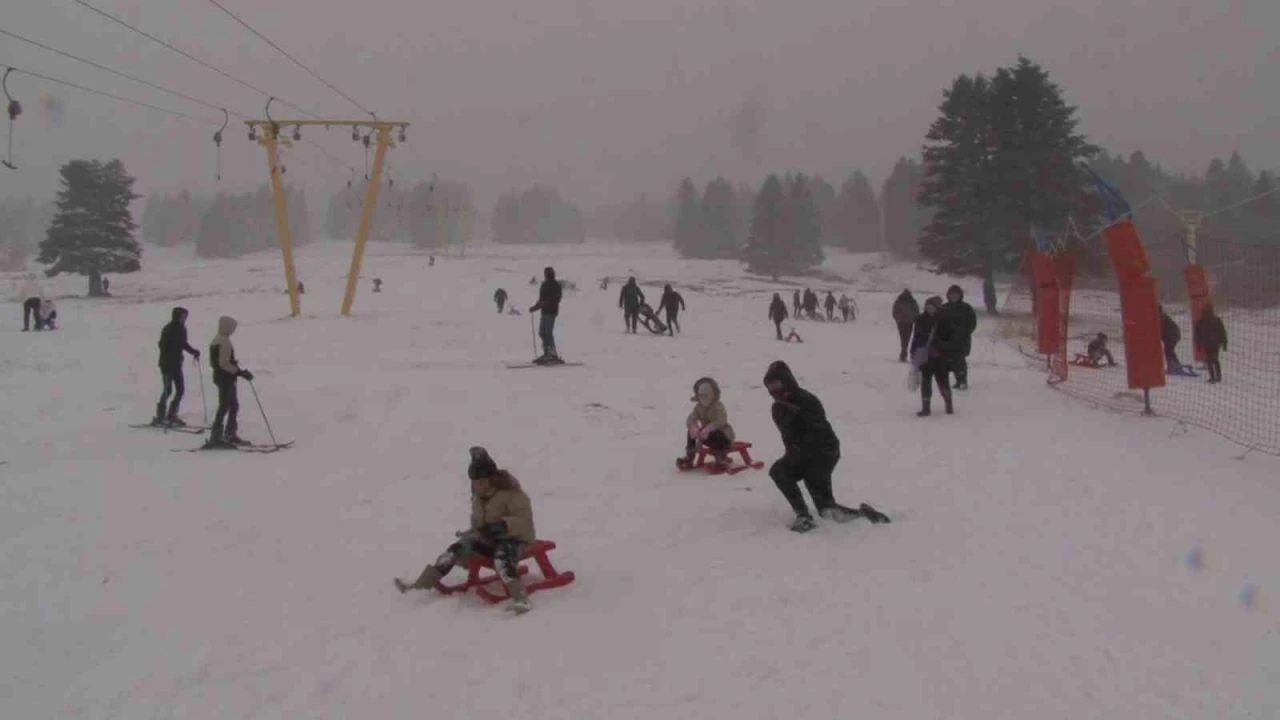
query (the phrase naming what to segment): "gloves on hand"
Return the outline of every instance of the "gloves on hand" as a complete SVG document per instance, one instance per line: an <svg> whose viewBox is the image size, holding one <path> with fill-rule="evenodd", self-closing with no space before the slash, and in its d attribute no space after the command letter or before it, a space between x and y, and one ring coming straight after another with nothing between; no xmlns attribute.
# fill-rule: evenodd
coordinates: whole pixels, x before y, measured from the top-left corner
<svg viewBox="0 0 1280 720"><path fill-rule="evenodd" d="M253 373L247 370L240 370L239 376L249 381L253 381L254 377Z"/></svg>
<svg viewBox="0 0 1280 720"><path fill-rule="evenodd" d="M703 426L698 433L698 438L705 442L713 431L713 429L709 426Z"/></svg>
<svg viewBox="0 0 1280 720"><path fill-rule="evenodd" d="M201 356L201 354L199 350L194 350L193 353L192 353L195 359L199 360Z"/></svg>
<svg viewBox="0 0 1280 720"><path fill-rule="evenodd" d="M506 536L508 531L507 524L503 521L498 521L481 526L479 530L480 535L486 540L492 542L499 540Z"/></svg>
<svg viewBox="0 0 1280 720"><path fill-rule="evenodd" d="M535 305L529 308L529 312L534 312L538 310L538 305L535 304Z"/></svg>

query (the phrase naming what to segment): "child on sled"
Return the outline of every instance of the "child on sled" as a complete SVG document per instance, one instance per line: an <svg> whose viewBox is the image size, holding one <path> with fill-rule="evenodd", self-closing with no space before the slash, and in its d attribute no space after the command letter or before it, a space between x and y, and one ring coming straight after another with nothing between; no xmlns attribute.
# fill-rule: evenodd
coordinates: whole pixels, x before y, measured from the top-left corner
<svg viewBox="0 0 1280 720"><path fill-rule="evenodd" d="M473 556L490 557L513 601L512 610L520 614L532 608L519 573L519 558L525 545L534 541L535 533L530 499L514 476L498 467L483 447L471 447L468 471L472 489L470 530L457 533L458 540L422 571L418 579L409 585L399 578L394 579L395 587L403 593L411 589L430 590L459 563Z"/></svg>
<svg viewBox="0 0 1280 720"><path fill-rule="evenodd" d="M726 467L729 463L727 452L734 439L734 431L727 418L727 411L721 399L721 392L717 382L708 376L697 380L693 385L694 396L690 399L696 404L686 420L687 430L685 456L676 460L679 466L686 469L692 466L698 444L702 443L712 450L715 464Z"/></svg>

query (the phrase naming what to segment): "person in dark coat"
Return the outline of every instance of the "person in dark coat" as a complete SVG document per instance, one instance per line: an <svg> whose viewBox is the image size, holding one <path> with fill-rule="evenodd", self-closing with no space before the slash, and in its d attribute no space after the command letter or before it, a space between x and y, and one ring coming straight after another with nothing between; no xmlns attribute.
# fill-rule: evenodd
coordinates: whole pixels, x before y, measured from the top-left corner
<svg viewBox="0 0 1280 720"><path fill-rule="evenodd" d="M785 448L784 456L771 465L769 474L797 516L791 527L793 531L804 532L817 527L797 484L803 481L821 517L838 522L846 522L858 517L858 511L839 505L832 495L832 473L840 458L840 443L828 420L822 403L816 396L800 387L794 375L784 361L773 361L763 378L765 387L773 399L772 416Z"/></svg>
<svg viewBox="0 0 1280 720"><path fill-rule="evenodd" d="M169 424L180 426L186 425L178 416L178 411L185 392L185 382L182 368L184 351L198 360L201 352L189 345L185 324L189 314L187 309L182 307L174 307L171 312L171 320L163 328L158 342L159 352L159 368L162 376L163 392L157 404L153 425Z"/></svg>
<svg viewBox="0 0 1280 720"><path fill-rule="evenodd" d="M920 306L908 289L904 289L894 302L892 308L892 315L899 331L901 348L899 362L907 362L908 346L911 339L913 324L920 315Z"/></svg>
<svg viewBox="0 0 1280 720"><path fill-rule="evenodd" d="M977 323L976 313L971 305L965 302L963 290L957 285L952 285L947 292L947 302L944 306L945 311L955 324L958 348L954 356L952 371L956 375L955 389L968 389L967 376L968 369L967 358L971 352L972 334L976 329Z"/></svg>
<svg viewBox="0 0 1280 720"><path fill-rule="evenodd" d="M1095 365L1101 365L1102 360L1106 360L1108 365L1113 367L1117 364L1108 346L1109 338L1105 333L1098 333L1095 339L1088 344L1086 352L1089 359Z"/></svg>
<svg viewBox="0 0 1280 720"><path fill-rule="evenodd" d="M102 279L102 291L104 295L110 295L110 283L109 278L104 276Z"/></svg>
<svg viewBox="0 0 1280 720"><path fill-rule="evenodd" d="M675 331L679 330L678 316L679 312L685 309L685 303L680 293L674 290L670 284L665 284L663 292L660 301L659 310L665 310L666 322L669 335L674 335Z"/></svg>
<svg viewBox="0 0 1280 720"><path fill-rule="evenodd" d="M775 293L769 307L768 316L770 320L774 322L777 334L777 339L781 341L784 338L781 332L781 323L788 318L787 308L785 302L781 299L780 294Z"/></svg>
<svg viewBox="0 0 1280 720"><path fill-rule="evenodd" d="M1202 309L1200 318L1195 324L1193 330L1193 340L1196 345L1203 349L1210 383L1219 383L1222 379L1222 372L1219 358L1220 352L1226 350L1228 342L1227 333L1222 320L1216 313L1212 304L1206 304Z"/></svg>
<svg viewBox="0 0 1280 720"><path fill-rule="evenodd" d="M635 334L637 330L640 306L645 302L645 297L642 291L638 286L634 277L630 277L620 292L618 306L624 310L624 323L629 333Z"/></svg>
<svg viewBox="0 0 1280 720"><path fill-rule="evenodd" d="M945 309L941 297L933 296L926 301L924 311L916 320L913 326L911 345L912 362L921 372L921 387L922 409L917 415L923 418L931 415L932 384L936 381L944 401L947 414L953 414L953 400L949 380L950 368L961 352L961 330Z"/></svg>
<svg viewBox="0 0 1280 720"><path fill-rule="evenodd" d="M549 266L544 269L544 279L539 290L539 299L529 310L530 312L541 311L541 316L539 326L539 335L543 344L544 354L532 362L538 364L559 363L563 362L556 352L554 337L554 328L562 296L562 288L556 277L554 268Z"/></svg>
<svg viewBox="0 0 1280 720"><path fill-rule="evenodd" d="M1161 304L1158 308L1160 323L1160 335L1164 350L1167 368L1172 372L1183 372L1183 366L1176 352L1176 347L1181 338L1181 332L1176 322L1166 314Z"/></svg>
<svg viewBox="0 0 1280 720"><path fill-rule="evenodd" d="M837 301L831 291L829 291L824 302L824 307L826 311L826 316L828 321L834 321L834 313L837 305Z"/></svg>
<svg viewBox="0 0 1280 720"><path fill-rule="evenodd" d="M803 308L803 304L800 290L796 289L793 294L792 305L793 305L792 312L793 316L800 318Z"/></svg>
<svg viewBox="0 0 1280 720"><path fill-rule="evenodd" d="M500 315L502 313L506 302L508 298L507 292L502 288L498 288L495 292L494 296L494 300L497 306L497 311Z"/></svg>
<svg viewBox="0 0 1280 720"><path fill-rule="evenodd" d="M819 305L819 300L817 294L810 289L806 289L804 298L805 312L808 317L813 320L818 320L817 312Z"/></svg>

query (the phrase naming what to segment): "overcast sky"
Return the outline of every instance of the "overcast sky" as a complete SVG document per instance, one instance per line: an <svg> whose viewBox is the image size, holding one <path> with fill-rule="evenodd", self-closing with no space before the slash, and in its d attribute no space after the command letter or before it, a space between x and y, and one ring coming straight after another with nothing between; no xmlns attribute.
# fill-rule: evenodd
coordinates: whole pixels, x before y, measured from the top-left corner
<svg viewBox="0 0 1280 720"><path fill-rule="evenodd" d="M381 118L411 121L410 146L392 150L392 174L399 182L437 174L470 182L487 208L499 192L537 181L553 182L584 207L645 191L667 193L687 173L704 182L716 174L757 185L768 171L793 169L822 174L836 184L859 167L878 185L899 155L916 155L944 90L958 72L989 72L1023 53L1045 66L1080 111L1081 127L1095 143L1126 154L1137 149L1174 171L1199 172L1215 157L1239 150L1254 169L1280 168L1280 0L772 0L219 0L227 7ZM222 147L222 183L215 182L213 128L14 74L8 87L26 109L15 125L16 172L0 168L0 196L55 192L58 165L76 156L121 157L138 180L137 189L247 190L267 179L264 155L234 118ZM67 0L7 0L0 27L235 111L260 117L265 98ZM204 0L85 0L319 116L364 117L361 112ZM0 62L221 122L222 114L0 35ZM324 194L364 171L365 155L341 130L304 132L340 158L339 163L306 146L286 152L287 179ZM50 97L63 104L60 126L43 106ZM276 103L273 116L292 114Z"/></svg>

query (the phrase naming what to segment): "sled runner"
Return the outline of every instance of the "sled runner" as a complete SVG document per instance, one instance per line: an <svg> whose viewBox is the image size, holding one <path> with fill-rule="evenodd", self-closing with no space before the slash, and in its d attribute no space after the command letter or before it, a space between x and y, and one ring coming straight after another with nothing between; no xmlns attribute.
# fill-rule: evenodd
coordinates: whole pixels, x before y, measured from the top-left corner
<svg viewBox="0 0 1280 720"><path fill-rule="evenodd" d="M466 580L456 585L445 584L443 580L437 582L435 589L440 593L446 595L463 592L475 587L477 595L490 604L496 604L510 598L510 594L495 571L482 576L481 572L485 569L494 570L492 558L472 557L465 562L469 572ZM537 565L544 579L523 585L528 595L543 589L561 587L573 582L575 576L572 571L560 572L553 566L548 556L549 552L557 547L555 543L547 540L536 540L522 549L519 561L532 559ZM519 567L519 573L522 577L528 573L529 569L523 562ZM491 591L490 586L497 589Z"/></svg>
<svg viewBox="0 0 1280 720"><path fill-rule="evenodd" d="M697 449L693 463L689 464L684 463L683 458L677 460L677 468L683 471L705 468L711 475L726 474L734 475L748 469L761 469L765 464L761 461L752 461L749 451L753 444L747 442L739 441L734 441L726 451L726 455L730 456L730 465L722 465L714 462L714 451L703 444ZM732 455L736 453L743 464L738 465L733 463ZM712 456L712 462L707 462L707 456Z"/></svg>
<svg viewBox="0 0 1280 720"><path fill-rule="evenodd" d="M665 334L668 330L667 326L659 319L654 311L647 303L643 303L640 307L639 312L639 320L652 334Z"/></svg>

